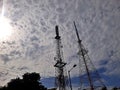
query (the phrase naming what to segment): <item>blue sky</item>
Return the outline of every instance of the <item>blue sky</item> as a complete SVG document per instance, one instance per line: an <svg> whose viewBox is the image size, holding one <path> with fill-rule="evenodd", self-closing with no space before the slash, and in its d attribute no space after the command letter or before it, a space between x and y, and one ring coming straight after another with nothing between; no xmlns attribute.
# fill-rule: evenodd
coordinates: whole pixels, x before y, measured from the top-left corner
<svg viewBox="0 0 120 90"><path fill-rule="evenodd" d="M120 87L119 79L120 77L118 76L107 76L103 74L102 73L106 71L104 68L102 68L98 70L100 74L102 80L104 80L104 84L109 88L111 87L115 87L116 85L116 87ZM51 88L55 87L55 77L48 77L50 78L45 78L41 79L42 84L49 88ZM80 83L81 85L80 81L80 77L78 76L74 77L71 78L73 88L76 87L76 88L80 87ZM98 85L100 85L99 83ZM69 85L69 84L68 83L68 85Z"/></svg>
<svg viewBox="0 0 120 90"><path fill-rule="evenodd" d="M62 41L64 57L64 61L67 62L66 69L69 70L74 64L78 64L79 59L77 53L78 55L78 46L73 24L73 21L76 21L76 26L77 24L79 34L82 40L82 42L85 47L89 52L88 53L94 65L100 74L105 84L109 86L119 86L120 84L118 82L120 79L120 38L119 40L120 32L120 0L0 0L0 5L4 4L4 17L8 22L12 29L13 34L5 39L0 39L0 82L1 80L0 86L6 84L11 78L19 77L26 72L36 72L40 73L41 77L43 77L43 82L53 80L49 77L55 77L55 71L54 67L53 67L55 63L54 58L56 54L55 41L54 39L55 35L55 25L59 25L60 33ZM77 86L78 84L75 78L79 77L79 71L77 66L71 73L72 80L74 85ZM0 11L2 14L3 7L0 7ZM85 74L84 70L82 74Z"/></svg>

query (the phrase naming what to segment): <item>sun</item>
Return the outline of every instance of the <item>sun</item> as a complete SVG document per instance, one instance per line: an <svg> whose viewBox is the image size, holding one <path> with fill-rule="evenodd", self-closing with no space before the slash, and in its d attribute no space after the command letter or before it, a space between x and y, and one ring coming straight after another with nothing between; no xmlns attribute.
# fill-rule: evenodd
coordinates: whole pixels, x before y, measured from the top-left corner
<svg viewBox="0 0 120 90"><path fill-rule="evenodd" d="M9 39L13 32L12 33L12 28L10 24L10 22L7 18L3 17L0 17L0 41L4 41L8 39Z"/></svg>
<svg viewBox="0 0 120 90"><path fill-rule="evenodd" d="M4 5L4 0L2 0L2 6L1 4L2 8L1 6L0 19L0 41L4 41L10 39L10 35L11 36L13 32L12 33L12 28L10 24L10 20L5 17L4 14L5 10Z"/></svg>

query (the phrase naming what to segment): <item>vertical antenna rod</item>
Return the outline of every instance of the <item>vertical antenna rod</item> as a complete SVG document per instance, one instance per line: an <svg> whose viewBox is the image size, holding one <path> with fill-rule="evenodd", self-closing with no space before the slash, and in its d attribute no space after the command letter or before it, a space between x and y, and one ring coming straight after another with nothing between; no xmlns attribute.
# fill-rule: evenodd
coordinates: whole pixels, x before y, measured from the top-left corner
<svg viewBox="0 0 120 90"><path fill-rule="evenodd" d="M82 40L80 40L80 39L77 28L74 20L74 25L77 37L79 44L80 45Z"/></svg>
<svg viewBox="0 0 120 90"><path fill-rule="evenodd" d="M56 34L55 40L56 39L60 39L59 32L57 24L55 28Z"/></svg>
<svg viewBox="0 0 120 90"><path fill-rule="evenodd" d="M81 45L82 40L80 40L80 39L77 28L74 20L74 25L76 33L78 39L78 43L80 48L80 53L81 51L82 56L85 66L88 78L91 90L94 90L93 84L91 79L88 67L86 61L85 57L84 50L82 47L82 43Z"/></svg>

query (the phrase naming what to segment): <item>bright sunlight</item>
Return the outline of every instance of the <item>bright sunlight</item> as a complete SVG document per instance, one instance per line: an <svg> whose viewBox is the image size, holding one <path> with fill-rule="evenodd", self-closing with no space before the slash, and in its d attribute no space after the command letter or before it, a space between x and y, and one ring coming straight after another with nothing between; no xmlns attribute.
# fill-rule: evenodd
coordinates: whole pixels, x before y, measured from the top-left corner
<svg viewBox="0 0 120 90"><path fill-rule="evenodd" d="M12 34L12 28L10 24L10 22L7 18L3 17L1 17L0 20L0 41L8 40Z"/></svg>
<svg viewBox="0 0 120 90"><path fill-rule="evenodd" d="M4 41L10 39L10 35L11 36L13 32L12 33L12 28L10 24L10 20L5 17L4 16L4 1L2 1L2 5L0 15L0 41Z"/></svg>

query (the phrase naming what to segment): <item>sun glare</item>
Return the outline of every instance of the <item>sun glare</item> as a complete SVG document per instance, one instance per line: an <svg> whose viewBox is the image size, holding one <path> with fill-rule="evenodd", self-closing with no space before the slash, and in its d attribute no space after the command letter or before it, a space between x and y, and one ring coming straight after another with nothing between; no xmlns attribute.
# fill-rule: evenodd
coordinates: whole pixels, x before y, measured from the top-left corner
<svg viewBox="0 0 120 90"><path fill-rule="evenodd" d="M4 17L1 17L0 20L0 41L3 41L9 39L12 34L12 28L10 24L10 21Z"/></svg>
<svg viewBox="0 0 120 90"><path fill-rule="evenodd" d="M10 35L11 36L13 32L12 33L12 28L10 24L10 20L5 17L4 16L4 10L5 12L4 5L4 0L2 0L2 5L0 15L0 41L4 41L10 39Z"/></svg>

